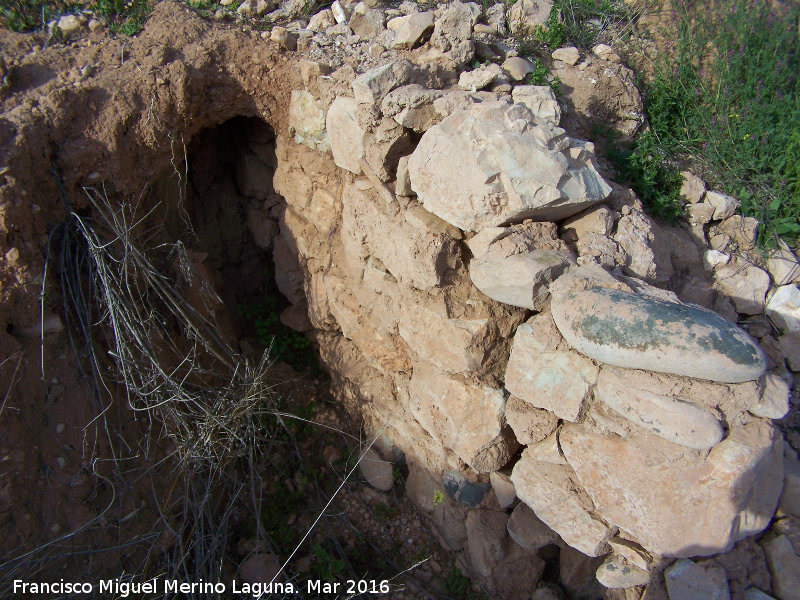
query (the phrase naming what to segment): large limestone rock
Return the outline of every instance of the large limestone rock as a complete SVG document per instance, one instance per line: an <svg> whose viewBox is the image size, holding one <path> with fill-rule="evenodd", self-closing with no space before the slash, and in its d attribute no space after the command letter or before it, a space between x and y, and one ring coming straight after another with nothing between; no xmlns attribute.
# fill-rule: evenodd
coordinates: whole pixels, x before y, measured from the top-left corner
<svg viewBox="0 0 800 600"><path fill-rule="evenodd" d="M403 21L395 33L395 39L392 47L399 48L410 49L416 45L425 34L433 30L434 24L434 16L432 12L414 12L406 17L402 17Z"/></svg>
<svg viewBox="0 0 800 600"><path fill-rule="evenodd" d="M548 0L518 0L511 8L508 14L509 25L512 32L526 33L544 25L550 14L552 7L552 3Z"/></svg>
<svg viewBox="0 0 800 600"><path fill-rule="evenodd" d="M547 286L565 271L574 261L569 253L560 250L539 249L509 256L496 255L489 253L470 263L470 277L474 285L487 296L502 303L534 310L541 310L549 297Z"/></svg>
<svg viewBox="0 0 800 600"><path fill-rule="evenodd" d="M572 421L577 421L583 412L597 378L599 370L592 362L576 352L566 349L562 350L554 348L536 334L535 324L525 323L517 329L505 376L505 387L515 396L534 406L555 413L558 417Z"/></svg>
<svg viewBox="0 0 800 600"><path fill-rule="evenodd" d="M516 488L518 497L534 511L537 517L558 534L567 544L589 556L599 556L609 551L607 540L616 533L616 529L605 522L596 511L591 499L581 487L575 474L571 467L540 462L531 458L526 450L514 467L511 478Z"/></svg>
<svg viewBox="0 0 800 600"><path fill-rule="evenodd" d="M444 371L455 372L470 372L480 369L489 353L490 345L498 343L489 319L452 319L427 307L417 304L403 307L399 324L399 333L412 349L421 357Z"/></svg>
<svg viewBox="0 0 800 600"><path fill-rule="evenodd" d="M759 378L766 370L766 359L760 348L744 331L712 312L699 307L661 300L648 296L599 287L594 287L581 292L559 294L552 304L553 316L560 332L573 347L595 360L620 367L649 370L729 383L737 383Z"/></svg>
<svg viewBox="0 0 800 600"><path fill-rule="evenodd" d="M632 535L651 553L674 557L708 556L730 550L737 541L761 531L769 524L778 502L783 481L783 443L780 435L769 423L756 419L746 425L738 426L706 456L679 451L679 447L651 436L634 436L627 438L591 431L583 426L568 424L563 427L559 438L563 452L601 517ZM519 496L523 499L523 491L515 479Z"/></svg>
<svg viewBox="0 0 800 600"><path fill-rule="evenodd" d="M464 383L450 376L443 374L425 364L415 364L411 385L411 412L432 437L447 447L478 472L489 472L497 470L507 463L518 446L511 430L505 423L503 416L506 400L502 390Z"/></svg>
<svg viewBox="0 0 800 600"><path fill-rule="evenodd" d="M472 3L466 4L457 0L452 2L436 21L431 39L431 44L442 56L451 61L458 67L470 61L474 55L475 46L472 40L472 30L480 13L480 9L477 4Z"/></svg>
<svg viewBox="0 0 800 600"><path fill-rule="evenodd" d="M304 90L294 90L292 94L289 109L289 122L290 130L294 135L295 143L304 144L313 149L327 153L330 149L330 142L327 135L325 113L311 94Z"/></svg>
<svg viewBox="0 0 800 600"><path fill-rule="evenodd" d="M670 600L730 600L731 596L727 577L724 569L717 567L705 568L689 560L682 559L677 561L665 571L664 576L669 594Z"/></svg>
<svg viewBox="0 0 800 600"><path fill-rule="evenodd" d="M640 426L673 443L690 448L701 449L711 448L721 441L724 433L722 425L713 415L685 399L661 395L631 387L630 382L625 380L625 371L611 368L603 368L598 378L596 392L597 397L618 413Z"/></svg>
<svg viewBox="0 0 800 600"><path fill-rule="evenodd" d="M388 206L368 191L353 184L347 184L343 191L342 230L343 241L349 260L365 260L370 255L378 258L394 277L419 289L428 289L441 285L448 270L456 268L460 259L456 240L448 233L446 224L439 221L443 226L438 226L437 220L424 218L429 213L418 207L418 211L410 209L401 214L396 204Z"/></svg>
<svg viewBox="0 0 800 600"><path fill-rule="evenodd" d="M520 502L514 509L507 523L508 532L511 537L520 547L530 550L537 550L549 544L556 543L559 539L558 535L540 520L529 506Z"/></svg>
<svg viewBox="0 0 800 600"><path fill-rule="evenodd" d="M366 133L356 120L357 102L351 98L341 96L336 98L329 108L326 118L326 127L335 164L339 167L360 175L362 169L358 161L364 157Z"/></svg>
<svg viewBox="0 0 800 600"><path fill-rule="evenodd" d="M408 162L412 186L425 208L459 228L476 231L487 226L496 226L528 218L553 221L570 216L604 199L612 191L593 166L594 151L592 144L567 137L561 129L536 125L533 114L525 106L486 101L455 112L425 133Z"/></svg>

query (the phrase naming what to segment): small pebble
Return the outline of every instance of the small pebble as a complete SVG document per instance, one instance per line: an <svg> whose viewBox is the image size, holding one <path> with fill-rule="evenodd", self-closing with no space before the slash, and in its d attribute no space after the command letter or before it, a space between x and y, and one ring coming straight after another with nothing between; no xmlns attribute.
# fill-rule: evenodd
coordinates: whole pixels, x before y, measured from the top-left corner
<svg viewBox="0 0 800 600"><path fill-rule="evenodd" d="M63 423L58 423L55 429L56 434L62 434L65 429L65 424Z"/></svg>

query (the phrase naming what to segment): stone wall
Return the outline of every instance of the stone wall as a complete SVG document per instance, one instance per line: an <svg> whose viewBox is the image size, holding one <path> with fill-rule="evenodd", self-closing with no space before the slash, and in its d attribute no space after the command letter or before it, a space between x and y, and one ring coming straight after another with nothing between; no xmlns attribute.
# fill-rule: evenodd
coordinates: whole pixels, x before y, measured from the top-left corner
<svg viewBox="0 0 800 600"><path fill-rule="evenodd" d="M306 334L317 342L339 398L363 417L383 461L408 464L407 494L434 518L442 544L462 553L486 588L505 597L528 598L544 569L543 548L559 544L565 565L570 547L580 553L572 558L593 571L606 589L634 588L655 581L672 559L720 555L770 525L783 488L784 441L770 421L788 412L790 375L783 369L767 373L768 360L758 343L736 324L736 311L723 316L711 310L729 301L723 284L702 294L704 245L687 230L656 225L632 192L606 180L597 172L593 144L570 137L558 126L560 107L549 88L518 86L508 95L428 88L432 74L400 59L367 71L334 97L313 96L313 85L292 95L290 136L279 136L275 188L288 202L278 242L299 255L299 262L276 259L278 277L304 281L303 305L314 328Z"/></svg>

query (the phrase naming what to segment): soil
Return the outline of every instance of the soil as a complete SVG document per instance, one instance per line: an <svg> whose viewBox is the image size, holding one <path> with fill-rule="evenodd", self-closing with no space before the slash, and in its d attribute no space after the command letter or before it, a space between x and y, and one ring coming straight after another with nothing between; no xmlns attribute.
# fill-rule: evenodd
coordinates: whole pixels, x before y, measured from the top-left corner
<svg viewBox="0 0 800 600"><path fill-rule="evenodd" d="M48 254L58 247L60 226L68 220L67 202L84 219L93 215L84 185L100 191L110 204L136 198L139 216L149 215L132 233L154 246L180 239L201 282L210 282L220 305L200 307L209 294L186 298L198 309L212 315L227 340L256 358L266 347L235 307L269 294L282 302L269 275L270 253L256 246L246 228L246 204L239 203L230 163L244 125L260 127L268 138L272 129L285 127L289 90L299 88L296 61L242 25L206 22L182 5L162 1L136 38L114 38L101 29L70 43L47 46L44 35L0 31L0 54L11 67L11 89L0 98L0 253L0 419L0 596L10 597L14 578L28 582L81 581L163 575L174 565L193 534L193 523L186 522L189 472L166 426L147 412L135 411L121 386L96 390L82 341L64 313L62 287L45 267ZM401 470L394 491L384 495L359 482L357 470L286 570L287 578L393 577L391 598L416 597L415 589L442 590L453 559L438 548L424 519L403 496ZM335 489L358 446L359 425L334 409L325 375L304 365L301 372L277 362L266 375L284 412L311 411L307 417L350 434L331 434L321 427L304 430L302 441L294 424L285 426L301 455L318 457L310 464L284 449L260 458L266 500L290 486L307 492L307 497L283 517L285 526L304 533L319 513L324 497ZM231 579L257 543L255 519L244 511L232 521L224 552L227 562L218 571ZM41 321L41 312L58 315L68 328L41 336L28 330ZM323 449L342 458L326 465L319 460ZM178 267L166 265L176 287L182 286ZM100 361L114 380L113 360L108 355ZM181 211L169 211L176 197L186 202ZM282 562L288 558L287 548L273 548Z"/></svg>

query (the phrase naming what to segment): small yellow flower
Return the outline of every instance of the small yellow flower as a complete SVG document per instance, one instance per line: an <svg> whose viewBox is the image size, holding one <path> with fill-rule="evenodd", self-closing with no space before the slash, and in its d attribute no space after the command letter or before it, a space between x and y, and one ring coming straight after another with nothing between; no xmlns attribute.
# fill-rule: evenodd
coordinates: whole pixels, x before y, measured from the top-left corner
<svg viewBox="0 0 800 600"><path fill-rule="evenodd" d="M743 140L747 141L746 140L750 139L750 134L745 134L743 138Z"/></svg>

